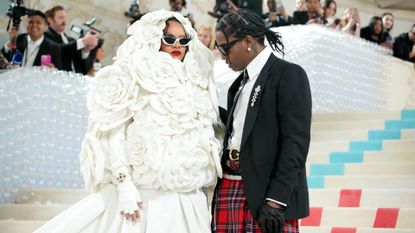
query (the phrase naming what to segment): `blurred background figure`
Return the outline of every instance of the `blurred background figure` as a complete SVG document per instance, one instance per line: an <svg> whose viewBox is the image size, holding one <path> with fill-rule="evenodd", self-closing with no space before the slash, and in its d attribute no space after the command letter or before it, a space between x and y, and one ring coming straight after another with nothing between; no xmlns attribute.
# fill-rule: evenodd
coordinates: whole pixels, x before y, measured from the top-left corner
<svg viewBox="0 0 415 233"><path fill-rule="evenodd" d="M96 33L88 32L84 37L77 40L69 36L64 32L66 27L66 15L64 7L61 5L55 5L47 9L45 13L49 27L45 33L45 37L60 45L62 50L62 69L68 71L72 71L78 73L87 74L86 64L90 61L87 60L93 60L93 56L90 56L90 51L95 48L98 42L98 36Z"/></svg>
<svg viewBox="0 0 415 233"><path fill-rule="evenodd" d="M0 53L0 70L5 69L10 69L11 67L11 65L9 61L4 57L2 53Z"/></svg>
<svg viewBox="0 0 415 233"><path fill-rule="evenodd" d="M215 42L214 36L214 32L211 26L207 25L202 25L198 28L197 33L198 39L207 47L211 50L215 49L214 48Z"/></svg>
<svg viewBox="0 0 415 233"><path fill-rule="evenodd" d="M340 29L344 32L346 32L357 37L360 37L360 17L357 9L353 7L350 7L346 9L345 10L342 17L340 21Z"/></svg>
<svg viewBox="0 0 415 233"><path fill-rule="evenodd" d="M46 66L52 68L62 69L61 54L61 47L49 39L45 38L44 34L47 28L46 17L41 11L35 10L31 10L28 14L29 21L27 25L27 33L17 35L18 31L14 26L9 31L9 40L3 48L2 51L3 55L11 62L19 66L20 65L25 67L40 66Z"/></svg>
<svg viewBox="0 0 415 233"><path fill-rule="evenodd" d="M215 48L215 36L214 31L212 27L208 25L202 25L198 28L197 33L198 39L208 48L210 49L214 56L216 60L222 59L221 58L219 51Z"/></svg>
<svg viewBox="0 0 415 233"><path fill-rule="evenodd" d="M268 28L271 27L276 27L290 25L292 20L290 16L288 16L284 7L281 0L267 0L267 5L269 12L265 16L266 18L265 23Z"/></svg>
<svg viewBox="0 0 415 233"><path fill-rule="evenodd" d="M325 21L326 26L330 27L331 28L337 28L338 24L340 23L340 19L336 18L337 6L337 5L336 1L332 0L327 0L323 2L322 6L323 14L323 18Z"/></svg>
<svg viewBox="0 0 415 233"><path fill-rule="evenodd" d="M369 41L379 44L379 45L385 42L385 39L383 35L383 29L382 18L378 16L373 16L367 26L361 29L361 32L360 37Z"/></svg>
<svg viewBox="0 0 415 233"><path fill-rule="evenodd" d="M294 11L293 16L293 24L299 24L303 25L308 24L322 24L323 22L322 17L321 19L322 13L322 11L319 0L306 0L305 3L306 7L306 11Z"/></svg>
<svg viewBox="0 0 415 233"><path fill-rule="evenodd" d="M396 36L395 41L393 45L393 56L397 57L404 60L415 63L415 24L413 24L409 32L407 33L403 33L397 37Z"/></svg>
<svg viewBox="0 0 415 233"><path fill-rule="evenodd" d="M394 25L394 18L393 14L389 12L385 12L382 16L383 32L385 38L385 42L381 45L390 49L394 48L393 47L394 38L390 35L392 29Z"/></svg>
<svg viewBox="0 0 415 233"><path fill-rule="evenodd" d="M186 7L187 5L186 0L169 0L170 10L172 11L181 13L184 17L188 18L191 23L193 28L195 28L195 22L193 16L194 15L190 12L188 12Z"/></svg>
<svg viewBox="0 0 415 233"><path fill-rule="evenodd" d="M98 44L90 53L90 55L93 59L90 60L87 64L87 75L90 76L95 76L96 72L102 68L103 66L101 62L102 62L105 57L105 51L103 47L104 41L103 39L99 39Z"/></svg>
<svg viewBox="0 0 415 233"><path fill-rule="evenodd" d="M130 6L129 11L124 12L124 15L129 18L130 18L130 25L137 21L137 20L141 19L141 17L146 13L141 13L139 3L139 1L133 1L131 5Z"/></svg>
<svg viewBox="0 0 415 233"><path fill-rule="evenodd" d="M295 12L296 11L305 11L307 10L305 0L296 0Z"/></svg>

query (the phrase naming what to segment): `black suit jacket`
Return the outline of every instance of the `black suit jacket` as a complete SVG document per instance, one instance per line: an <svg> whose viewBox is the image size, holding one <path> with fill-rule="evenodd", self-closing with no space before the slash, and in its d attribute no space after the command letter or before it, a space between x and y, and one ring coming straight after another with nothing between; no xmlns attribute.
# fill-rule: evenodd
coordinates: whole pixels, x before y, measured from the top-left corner
<svg viewBox="0 0 415 233"><path fill-rule="evenodd" d="M47 55L47 54L51 55L52 61L52 62L57 69L62 69L61 53L61 49L60 46L51 41L45 37L44 38L42 42L39 47L39 49L34 61L33 66L40 66L41 64L41 55ZM26 33L18 36L16 40L16 46L17 50L23 54L24 54L25 51L28 45L27 35ZM3 55L10 61L12 60L12 55L13 57L12 50L7 53L6 53L3 46L2 51Z"/></svg>
<svg viewBox="0 0 415 233"><path fill-rule="evenodd" d="M86 65L87 59L82 59L82 51L77 49L77 43L75 39L66 35L65 33L65 35L67 38L69 43L67 44L64 43L60 34L59 34L51 28L49 27L47 31L45 33L45 37L51 40L62 47L62 65L63 65L62 69L68 71L72 71L72 63L73 63L75 70L76 73L81 73L86 74Z"/></svg>
<svg viewBox="0 0 415 233"><path fill-rule="evenodd" d="M287 62L271 55L259 75L252 89L248 105L241 142L240 155L240 165L248 206L256 219L259 215L259 210L265 199L269 198L287 204L286 219L299 219L309 215L309 203L305 164L309 147L311 118L311 94L307 75L300 66ZM228 110L232 105L233 99L243 76L239 76L231 86L228 93ZM257 96L255 101L253 95ZM229 140L226 135L225 140Z"/></svg>

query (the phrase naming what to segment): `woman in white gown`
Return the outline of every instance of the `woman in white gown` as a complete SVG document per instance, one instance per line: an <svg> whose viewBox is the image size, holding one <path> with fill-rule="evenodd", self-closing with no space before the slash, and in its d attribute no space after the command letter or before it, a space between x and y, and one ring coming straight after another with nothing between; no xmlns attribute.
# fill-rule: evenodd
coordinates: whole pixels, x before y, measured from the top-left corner
<svg viewBox="0 0 415 233"><path fill-rule="evenodd" d="M180 14L163 10L159 10L145 15L128 29L129 37L118 49L114 64L101 69L96 76L96 82L91 88L88 94L88 107L90 112L88 130L84 139L80 156L81 168L87 188L94 192L41 227L35 232L90 232L181 233L210 233L210 221L207 198L203 190L214 185L217 178L221 173L219 154L221 144L215 134L215 129L224 129L218 120L218 107L212 72L213 57L210 52L199 40L189 21Z"/></svg>

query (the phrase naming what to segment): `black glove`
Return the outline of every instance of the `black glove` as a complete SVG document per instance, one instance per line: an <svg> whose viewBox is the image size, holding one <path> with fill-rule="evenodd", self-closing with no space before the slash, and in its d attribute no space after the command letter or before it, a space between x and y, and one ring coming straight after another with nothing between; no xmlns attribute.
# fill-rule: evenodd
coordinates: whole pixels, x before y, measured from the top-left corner
<svg viewBox="0 0 415 233"><path fill-rule="evenodd" d="M261 228L263 233L283 233L285 220L284 217L284 210L281 208L274 208L265 203L264 203L260 211L258 222Z"/></svg>

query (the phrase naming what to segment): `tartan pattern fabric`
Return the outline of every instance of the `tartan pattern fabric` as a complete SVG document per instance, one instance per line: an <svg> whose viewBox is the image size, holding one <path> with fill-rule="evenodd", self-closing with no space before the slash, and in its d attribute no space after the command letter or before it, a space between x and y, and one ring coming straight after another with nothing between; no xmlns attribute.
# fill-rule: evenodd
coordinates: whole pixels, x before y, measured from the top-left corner
<svg viewBox="0 0 415 233"><path fill-rule="evenodd" d="M214 198L212 207L213 209L212 232L219 233L262 233L262 232L257 222L253 217L247 205L246 197L244 193L243 182L239 180L222 179L219 182L215 190ZM298 220L285 220L284 233L299 233Z"/></svg>

